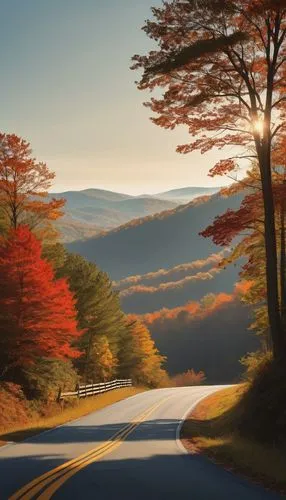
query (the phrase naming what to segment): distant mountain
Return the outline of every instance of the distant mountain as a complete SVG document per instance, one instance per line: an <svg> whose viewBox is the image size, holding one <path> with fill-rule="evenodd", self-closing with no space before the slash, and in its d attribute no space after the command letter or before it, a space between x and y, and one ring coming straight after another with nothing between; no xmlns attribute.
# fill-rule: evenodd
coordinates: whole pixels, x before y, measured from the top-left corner
<svg viewBox="0 0 286 500"><path fill-rule="evenodd" d="M104 229L112 229L130 221L135 218L158 213L164 210L176 207L178 203L168 200L163 200L150 197L135 197L113 192L95 189L89 189L81 191L69 191L61 193L51 193L49 196L57 199L62 198L66 198L65 215L57 224L58 229L63 233L63 241L67 242L92 236L97 234Z"/></svg>
<svg viewBox="0 0 286 500"><path fill-rule="evenodd" d="M177 201L181 203L185 202L186 203L191 201L197 197L201 196L210 195L214 194L220 191L221 187L185 187L183 188L170 190L165 192L155 194L154 197L160 199L170 200L173 201Z"/></svg>
<svg viewBox="0 0 286 500"><path fill-rule="evenodd" d="M198 233L204 229L217 215L229 208L239 207L242 196L238 195L227 198L217 194L210 197L200 198L186 205L154 215L132 221L105 234L83 241L77 241L68 245L69 250L82 255L89 260L97 263L104 270L108 272L113 280L119 280L128 276L147 273L162 268L169 268L198 259L206 259L210 254L218 252L219 248L208 239L200 237Z"/></svg>

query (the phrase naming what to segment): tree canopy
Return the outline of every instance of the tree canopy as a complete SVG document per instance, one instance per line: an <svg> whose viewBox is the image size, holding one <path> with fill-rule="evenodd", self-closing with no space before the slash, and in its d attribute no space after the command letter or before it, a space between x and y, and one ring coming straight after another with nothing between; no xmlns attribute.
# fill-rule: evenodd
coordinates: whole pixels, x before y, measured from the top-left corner
<svg viewBox="0 0 286 500"><path fill-rule="evenodd" d="M143 29L159 47L148 54L134 56L133 69L143 69L143 74L138 86L142 91L148 89L157 93L145 105L156 115L151 118L155 124L168 129L183 125L188 128L192 141L177 147L178 153L189 153L197 150L204 153L213 149L236 148L236 152L221 159L210 171L211 176L233 173L244 160L257 160L263 212L263 226L266 264L265 268L268 315L274 353L277 358L286 353L286 338L279 301L277 241L275 227L275 198L272 179L273 157L276 145L282 142L286 131L286 101L285 97L286 77L285 67L286 47L286 4L284 0L258 0L250 2L246 0L173 0L163 2L162 7L152 8L153 18L147 21ZM285 197L285 185L280 189Z"/></svg>

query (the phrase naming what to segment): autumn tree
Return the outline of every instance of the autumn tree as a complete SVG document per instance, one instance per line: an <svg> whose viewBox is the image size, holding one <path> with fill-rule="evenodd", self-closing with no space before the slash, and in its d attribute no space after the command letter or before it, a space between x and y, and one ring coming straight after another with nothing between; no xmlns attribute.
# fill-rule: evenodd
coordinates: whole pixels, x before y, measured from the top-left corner
<svg viewBox="0 0 286 500"><path fill-rule="evenodd" d="M78 349L72 347L72 343L79 338L82 332L77 327L75 304L74 298L69 289L66 279L55 279L53 270L50 264L41 257L41 244L31 232L27 226L20 226L11 230L7 239L2 238L0 243L0 373L2 377L21 369L27 368L35 363L38 358L50 358L65 359L78 357L80 353Z"/></svg>
<svg viewBox="0 0 286 500"><path fill-rule="evenodd" d="M279 301L277 242L275 227L275 211L272 181L272 157L273 145L285 133L286 41L286 4L285 0L186 0L164 1L162 7L152 8L153 16L142 29L160 47L145 56L135 55L133 69L143 69L143 75L138 85L140 90L156 91L156 95L146 105L159 116L152 117L154 123L169 130L181 125L186 126L194 140L190 143L177 147L179 153L189 153L197 150L204 153L214 148L235 147L238 152L221 160L211 171L212 176L236 170L242 160L254 158L258 163L262 197L266 268L266 290L269 322L275 358L285 355L285 330L282 325ZM164 90L160 96L157 89Z"/></svg>
<svg viewBox="0 0 286 500"><path fill-rule="evenodd" d="M137 383L153 387L157 387L166 383L168 378L166 371L162 368L165 358L161 356L156 346L146 325L134 316L130 315L128 318L129 336L125 337L118 356L120 365L120 375L126 377L130 378Z"/></svg>
<svg viewBox="0 0 286 500"><path fill-rule="evenodd" d="M223 267L243 257L248 259L242 267L241 277L252 284L243 300L254 306L256 319L251 326L261 337L264 348L272 350L272 340L269 334L269 323L266 304L267 292L266 281L264 236L263 232L264 220L263 201L255 163L243 181L224 190L225 195L244 190L246 184L248 188L248 193L237 210L229 209L223 214L216 216L213 222L200 234L206 237L211 237L215 244L228 246L240 236L231 253L222 262ZM285 259L284 236L281 232L283 227L281 220L281 208L285 195L283 182L284 174L284 167L280 166L279 169L274 168L273 175L273 184L274 204L276 208L276 237L278 244L278 254L280 262L278 273L280 288L281 320L285 323L285 310L283 294L285 269L284 261Z"/></svg>
<svg viewBox="0 0 286 500"><path fill-rule="evenodd" d="M117 360L112 353L111 349L110 349L108 340L106 336L96 336L93 340L90 350L85 372L86 374L86 382L104 382L112 379L116 372L117 364Z"/></svg>
<svg viewBox="0 0 286 500"><path fill-rule="evenodd" d="M104 273L94 264L87 261L81 256L66 253L65 260L63 266L58 269L57 274L60 277L66 277L69 283L71 289L74 293L77 300L77 317L80 327L86 331L79 341L80 349L84 352L84 356L77 361L77 365L82 376L86 378L90 378L90 372L98 373L101 368L96 366L99 362L96 352L99 348L99 344L109 342L106 346L112 355L112 371L117 363L117 356L119 345L127 330L125 317L120 307L118 295L112 288L112 283L106 273Z"/></svg>
<svg viewBox="0 0 286 500"><path fill-rule="evenodd" d="M0 219L4 220L6 227L15 229L21 224L26 224L33 229L47 221L51 221L57 219L61 214L61 210L65 202L63 199L56 200L56 199L49 200L47 192L55 176L44 163L38 162L32 156L32 152L29 143L14 134L6 134L2 133L0 136Z"/></svg>

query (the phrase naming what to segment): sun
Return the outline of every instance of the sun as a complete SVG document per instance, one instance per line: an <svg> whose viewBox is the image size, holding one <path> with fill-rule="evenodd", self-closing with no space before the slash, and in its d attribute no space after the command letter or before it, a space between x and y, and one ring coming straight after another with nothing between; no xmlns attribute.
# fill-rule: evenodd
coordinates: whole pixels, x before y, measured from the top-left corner
<svg viewBox="0 0 286 500"><path fill-rule="evenodd" d="M253 130L261 136L263 135L264 129L264 121L261 117L253 122Z"/></svg>

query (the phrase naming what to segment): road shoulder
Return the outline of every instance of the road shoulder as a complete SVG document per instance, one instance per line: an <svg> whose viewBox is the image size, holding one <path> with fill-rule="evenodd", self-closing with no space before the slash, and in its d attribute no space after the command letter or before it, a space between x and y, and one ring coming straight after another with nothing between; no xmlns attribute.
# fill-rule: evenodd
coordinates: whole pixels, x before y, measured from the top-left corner
<svg viewBox="0 0 286 500"><path fill-rule="evenodd" d="M235 428L237 404L246 387L242 385L221 390L200 400L191 410L180 427L181 443L188 454L203 454L216 463L228 470L239 474L269 489L285 494L286 490L286 452L269 447L249 439L241 438Z"/></svg>

